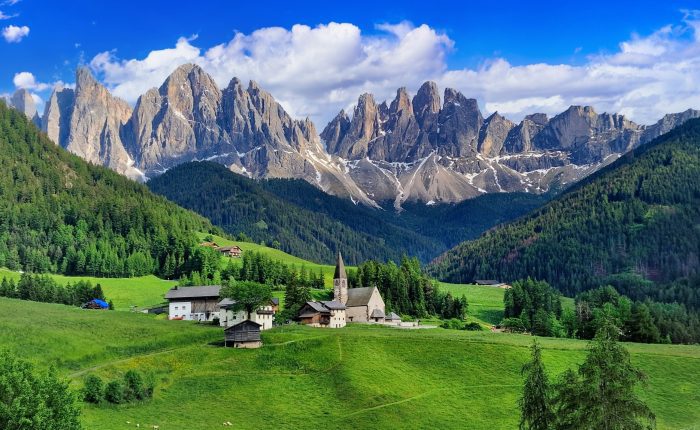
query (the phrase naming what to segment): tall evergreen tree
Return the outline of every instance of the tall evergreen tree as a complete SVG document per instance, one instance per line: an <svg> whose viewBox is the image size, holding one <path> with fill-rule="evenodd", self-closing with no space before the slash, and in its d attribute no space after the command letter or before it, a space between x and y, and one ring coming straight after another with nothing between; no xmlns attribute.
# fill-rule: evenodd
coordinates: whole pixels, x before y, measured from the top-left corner
<svg viewBox="0 0 700 430"><path fill-rule="evenodd" d="M531 348L532 352L532 357L531 361L525 364L522 369L522 374L526 376L522 397L519 400L519 405L521 412L521 417L519 427L522 430L547 430L551 428L554 418L551 406L551 391L548 379L541 356L541 348L535 339Z"/></svg>

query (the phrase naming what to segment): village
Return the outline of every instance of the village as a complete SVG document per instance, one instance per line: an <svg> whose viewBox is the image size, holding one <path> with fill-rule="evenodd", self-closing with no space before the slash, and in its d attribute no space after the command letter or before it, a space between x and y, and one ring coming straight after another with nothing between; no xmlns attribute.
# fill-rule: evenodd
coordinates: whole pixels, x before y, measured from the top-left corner
<svg viewBox="0 0 700 430"><path fill-rule="evenodd" d="M233 299L221 296L222 286L175 286L164 295L168 303L168 319L194 321L214 323L218 321L220 326L224 328L224 345L236 348L257 348L262 346L261 331L272 329L275 314L281 309L279 299L273 298L260 306L253 312L247 312L236 305ZM300 324L321 328L338 329L345 327L348 323L385 325L401 328L419 328L418 322L402 322L400 316L393 312L386 314L385 304L378 287L349 288L347 274L341 253L338 251L333 282L333 300L323 301L307 301L297 315ZM241 256L241 249L236 246L223 248L219 247L215 248L227 256L236 257ZM206 246L216 245L207 243Z"/></svg>

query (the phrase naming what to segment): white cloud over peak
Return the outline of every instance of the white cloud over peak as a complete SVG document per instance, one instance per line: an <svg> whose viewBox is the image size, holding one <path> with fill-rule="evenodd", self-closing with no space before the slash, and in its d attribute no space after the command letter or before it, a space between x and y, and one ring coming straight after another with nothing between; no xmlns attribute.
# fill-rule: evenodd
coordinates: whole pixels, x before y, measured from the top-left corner
<svg viewBox="0 0 700 430"><path fill-rule="evenodd" d="M21 27L10 25L3 29L2 34L7 43L17 43L21 41L25 37L29 34L30 30L29 26L21 26Z"/></svg>
<svg viewBox="0 0 700 430"><path fill-rule="evenodd" d="M35 77L32 73L24 71L26 72L19 72L14 75L13 82L16 88L23 88L28 90L41 91L51 88L55 85L52 84L37 82Z"/></svg>
<svg viewBox="0 0 700 430"><path fill-rule="evenodd" d="M443 88L449 86L477 99L485 112L498 111L516 121L533 112L558 113L572 104L591 104L597 111L620 112L641 123L653 123L665 113L700 107L700 13L689 10L679 24L666 26L646 36L634 34L620 44L616 52L591 56L582 65L546 64L513 65L504 58L492 58L476 68L449 69L448 58L456 43L445 34L427 25L415 26L407 22L376 25L376 34L364 34L357 26L347 23L329 23L316 26L296 25L289 29L277 27L262 28L247 34L238 32L227 42L208 48L196 47L195 37L178 39L174 47L152 51L142 59L120 59L116 51L101 52L90 61L90 66L116 95L132 103L149 88L159 86L174 69L183 63L195 63L203 67L223 89L234 76L244 80L253 80L272 93L294 117L310 116L321 129L341 108L350 109L362 92L373 92L379 101L393 98L397 88L404 86L414 93L424 80L434 80Z"/></svg>

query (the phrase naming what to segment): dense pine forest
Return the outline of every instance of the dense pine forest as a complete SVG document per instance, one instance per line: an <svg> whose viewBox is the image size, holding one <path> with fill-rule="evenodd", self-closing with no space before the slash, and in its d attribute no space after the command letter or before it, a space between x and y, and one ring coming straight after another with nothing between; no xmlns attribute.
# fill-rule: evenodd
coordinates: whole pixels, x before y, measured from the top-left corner
<svg viewBox="0 0 700 430"><path fill-rule="evenodd" d="M206 217L229 233L269 245L278 244L282 250L306 259L331 264L336 250L341 249L349 264L358 264L366 259L399 260L403 254L415 256L425 262L462 240L476 237L486 229L521 215L545 202L548 197L523 194L487 196L458 204L429 206L409 202L399 214L391 207L376 209L354 204L349 200L331 196L302 180L274 179L256 181L233 173L219 164L208 162L194 162L178 166L147 183L152 191L163 195L175 202Z"/></svg>
<svg viewBox="0 0 700 430"><path fill-rule="evenodd" d="M665 302L677 301L695 308L700 307L700 184L700 120L691 120L683 126L628 154L606 168L578 184L561 196L525 218L488 232L477 240L464 243L435 260L430 270L438 278L455 282L469 282L475 279L496 279L508 281L530 277L547 281L566 295L573 296L582 291L609 284L634 300L652 299Z"/></svg>
<svg viewBox="0 0 700 430"><path fill-rule="evenodd" d="M103 276L134 276L160 272L169 260L172 266L185 267L197 242L196 232L214 230L207 220L151 193L146 187L105 168L92 165L56 146L21 113L0 102L0 265L15 270Z"/></svg>

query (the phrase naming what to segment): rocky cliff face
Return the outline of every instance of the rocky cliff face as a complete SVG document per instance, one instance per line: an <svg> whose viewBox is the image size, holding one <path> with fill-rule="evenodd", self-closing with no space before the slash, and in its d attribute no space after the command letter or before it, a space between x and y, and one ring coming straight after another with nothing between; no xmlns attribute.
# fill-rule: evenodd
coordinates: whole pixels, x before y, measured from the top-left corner
<svg viewBox="0 0 700 430"><path fill-rule="evenodd" d="M41 121L38 115L35 102L29 91L25 89L18 89L12 96L9 101L10 106L26 115L28 118L38 126L40 127Z"/></svg>
<svg viewBox="0 0 700 430"><path fill-rule="evenodd" d="M92 162L102 164L142 181L185 161L206 159L220 162L236 172L256 178L279 177L304 179L329 193L370 205L392 200L398 209L405 200L419 200L428 204L459 201L485 193L510 191L541 192L579 180L636 146L649 141L688 120L700 116L700 110L667 115L653 126L640 126L617 114L598 114L590 107L574 106L550 119L543 113L528 115L517 125L496 112L484 119L476 100L468 98L455 89L445 88L442 98L435 83L426 81L412 98L405 88L398 89L392 101L378 103L372 94L361 94L351 116L342 110L319 134L311 120L293 120L271 94L252 81L246 85L234 77L223 91L199 66L189 64L178 67L161 86L141 95L134 109L112 95L84 69L77 70L76 90L57 88L47 103L40 126L54 142ZM29 93L18 93L12 104L27 114L37 116Z"/></svg>

